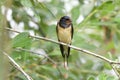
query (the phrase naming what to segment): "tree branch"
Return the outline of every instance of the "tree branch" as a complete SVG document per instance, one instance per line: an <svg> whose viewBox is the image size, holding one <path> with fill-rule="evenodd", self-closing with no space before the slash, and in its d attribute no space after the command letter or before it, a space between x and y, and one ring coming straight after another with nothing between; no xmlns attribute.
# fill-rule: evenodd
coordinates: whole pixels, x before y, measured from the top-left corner
<svg viewBox="0 0 120 80"><path fill-rule="evenodd" d="M56 62L48 56L43 54L38 53L31 50L24 49L19 47L20 48L16 48L16 50L19 50L28 52L32 53L43 56L44 57L51 61L53 64L57 65L57 62Z"/></svg>
<svg viewBox="0 0 120 80"><path fill-rule="evenodd" d="M119 62L116 62L106 58L107 57L102 56L97 54L84 49L76 47L76 46L71 45L61 42L55 41L55 40L44 37L39 36L35 36L29 35L30 37L43 40L54 43L58 44L62 44L63 45L68 46L73 49L79 51L80 51L93 56L103 60L111 64L120 64ZM17 33L21 33L23 32L16 31L12 29L8 28L6 28L7 30L12 31Z"/></svg>
<svg viewBox="0 0 120 80"><path fill-rule="evenodd" d="M114 64L111 64L111 66L114 71L120 80L120 76L117 70L118 69L116 69Z"/></svg>
<svg viewBox="0 0 120 80"><path fill-rule="evenodd" d="M31 50L24 49L19 47L20 48L16 48L15 50L19 50L28 52L32 53L43 56L44 57L51 61L55 66L56 64L56 67L60 75L60 78L63 78L64 80L63 76L62 72L61 72L57 63L58 62L56 62L48 56L43 54L38 53Z"/></svg>
<svg viewBox="0 0 120 80"><path fill-rule="evenodd" d="M6 52L2 52L10 61L10 63L12 63L14 67L18 70L25 76L27 80L33 80L21 67L9 56Z"/></svg>
<svg viewBox="0 0 120 80"><path fill-rule="evenodd" d="M35 36L29 35L31 37L37 39L43 40L54 43L58 44L62 44L63 45L68 46L73 49L79 51L80 51L89 55L91 55L98 58L103 60L108 63L112 66L114 64L120 64L120 62L113 61L103 56L97 54L84 49L76 47L76 46L71 45L61 42L56 41L48 38L39 36ZM6 28L7 30L18 33L22 33L21 32L13 30L14 29ZM113 66L112 68L114 69ZM117 76L119 77L118 74Z"/></svg>

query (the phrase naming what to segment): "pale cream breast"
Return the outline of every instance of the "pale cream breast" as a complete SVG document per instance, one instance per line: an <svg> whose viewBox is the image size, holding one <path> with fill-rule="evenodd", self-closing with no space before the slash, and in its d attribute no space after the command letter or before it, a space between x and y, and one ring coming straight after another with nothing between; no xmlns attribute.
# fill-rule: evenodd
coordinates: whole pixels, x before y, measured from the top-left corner
<svg viewBox="0 0 120 80"><path fill-rule="evenodd" d="M65 43L70 44L71 42L71 27L65 28L61 28L58 24L58 35L59 33L58 37L60 41Z"/></svg>

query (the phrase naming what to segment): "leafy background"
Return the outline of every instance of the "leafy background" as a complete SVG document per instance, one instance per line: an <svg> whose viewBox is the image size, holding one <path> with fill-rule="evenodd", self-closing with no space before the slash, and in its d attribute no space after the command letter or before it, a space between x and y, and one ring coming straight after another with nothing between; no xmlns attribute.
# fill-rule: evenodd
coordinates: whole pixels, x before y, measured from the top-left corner
<svg viewBox="0 0 120 80"><path fill-rule="evenodd" d="M56 26L57 22L62 16L67 15L71 17L73 22L74 28L74 36L73 40L72 45L88 50L100 55L107 57L107 58L115 61L119 61L120 57L119 58L120 46L120 11L120 1L118 0L13 0L12 2L12 6L8 8L4 7L4 3L7 3L6 0L0 3L3 5L1 6L2 12L5 16L6 15L8 27L14 29L14 30L23 32L24 33L17 34L13 32L9 33L11 45L7 47L11 47L12 44L11 57L35 80L118 80L118 78L115 73L112 69L110 65L102 60L90 55L71 49L71 54L69 60L69 70L67 71L64 69L63 64L63 59L60 52L59 47L57 44L29 37L29 33L32 35L46 37L55 40L57 40L56 33ZM26 80L26 78L17 70L12 66L10 68L9 79L12 80ZM40 55L32 54L28 51L26 50L31 50L37 53L43 54L49 56L55 62L59 63L59 65L55 65L49 60L45 57ZM27 49L25 50L17 50L20 48ZM119 66L115 66L118 68L118 72L119 70ZM7 9L6 13L5 14L5 10Z"/></svg>

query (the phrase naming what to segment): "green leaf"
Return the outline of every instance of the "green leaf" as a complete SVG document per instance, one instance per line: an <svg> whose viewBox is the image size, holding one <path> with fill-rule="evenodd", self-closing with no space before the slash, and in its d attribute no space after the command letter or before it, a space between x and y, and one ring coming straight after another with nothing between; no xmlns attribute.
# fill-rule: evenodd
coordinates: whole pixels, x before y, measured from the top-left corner
<svg viewBox="0 0 120 80"><path fill-rule="evenodd" d="M71 12L72 14L72 18L74 24L78 18L78 17L80 14L79 7L81 6L76 6L78 7L73 8Z"/></svg>
<svg viewBox="0 0 120 80"><path fill-rule="evenodd" d="M99 10L100 10L102 15L110 14L112 10L113 11L115 7L115 6L112 1L107 1L103 3L99 8Z"/></svg>
<svg viewBox="0 0 120 80"><path fill-rule="evenodd" d="M115 67L117 68L116 69L120 76L120 68Z"/></svg>
<svg viewBox="0 0 120 80"><path fill-rule="evenodd" d="M105 63L104 62L104 67L109 70L110 70L113 68L109 65L111 64Z"/></svg>
<svg viewBox="0 0 120 80"><path fill-rule="evenodd" d="M30 0L20 0L22 5L28 7L32 7L32 4Z"/></svg>
<svg viewBox="0 0 120 80"><path fill-rule="evenodd" d="M86 80L94 80L96 79L92 76L91 76Z"/></svg>
<svg viewBox="0 0 120 80"><path fill-rule="evenodd" d="M113 76L109 76L108 75L107 80L119 80L117 79Z"/></svg>
<svg viewBox="0 0 120 80"><path fill-rule="evenodd" d="M106 50L109 50L115 47L114 44L113 40L112 42L111 42L106 46Z"/></svg>
<svg viewBox="0 0 120 80"><path fill-rule="evenodd" d="M29 37L29 33L25 32L18 34L12 41L12 45L14 48L17 47L29 48L31 44L31 38Z"/></svg>
<svg viewBox="0 0 120 80"><path fill-rule="evenodd" d="M113 21L118 22L116 23L120 23L120 17L118 16L114 18Z"/></svg>
<svg viewBox="0 0 120 80"><path fill-rule="evenodd" d="M105 73L101 73L98 78L100 80L106 80L107 79L107 75Z"/></svg>

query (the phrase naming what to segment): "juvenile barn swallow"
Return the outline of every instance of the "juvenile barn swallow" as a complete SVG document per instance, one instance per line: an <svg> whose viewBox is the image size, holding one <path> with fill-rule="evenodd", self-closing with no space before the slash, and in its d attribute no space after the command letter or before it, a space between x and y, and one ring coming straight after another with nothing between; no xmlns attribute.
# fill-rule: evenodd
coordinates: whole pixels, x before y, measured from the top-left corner
<svg viewBox="0 0 120 80"><path fill-rule="evenodd" d="M72 21L69 16L64 16L62 17L61 17L57 24L56 29L58 40L60 42L61 42L71 45L72 40L73 36L73 31L74 33ZM64 59L64 66L67 70L68 68L68 58L70 54L70 47L66 46L60 44L60 50Z"/></svg>

